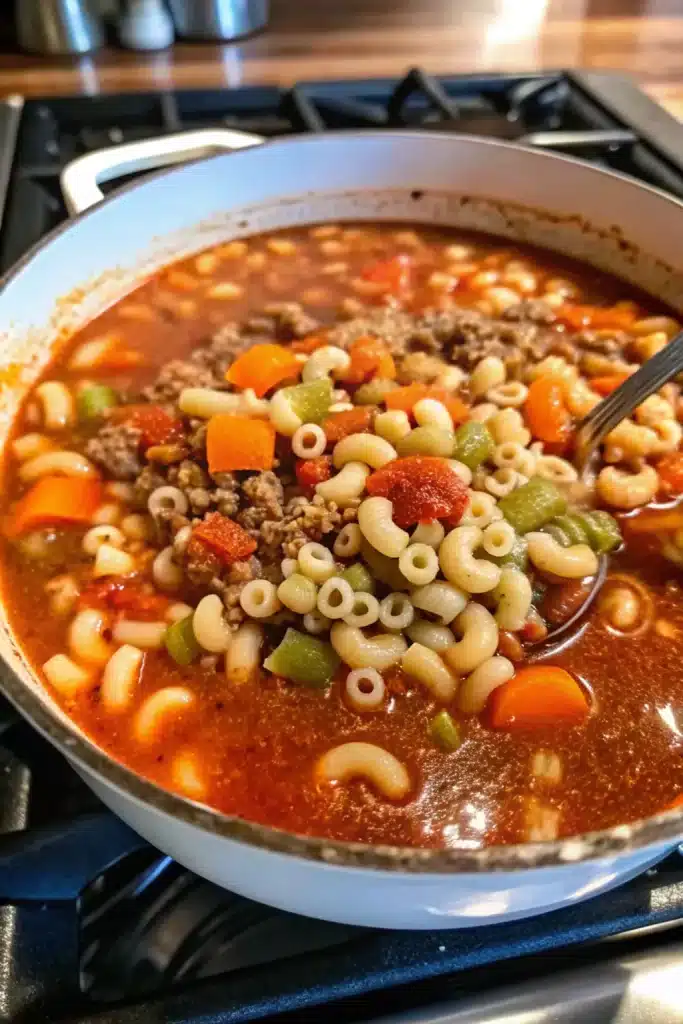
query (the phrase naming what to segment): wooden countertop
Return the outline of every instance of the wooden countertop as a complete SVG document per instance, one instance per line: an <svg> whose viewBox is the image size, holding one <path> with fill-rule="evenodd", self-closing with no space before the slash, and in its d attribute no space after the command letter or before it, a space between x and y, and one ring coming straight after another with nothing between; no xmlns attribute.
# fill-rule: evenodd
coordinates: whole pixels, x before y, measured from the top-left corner
<svg viewBox="0 0 683 1024"><path fill-rule="evenodd" d="M272 18L267 32L233 45L179 44L168 51L145 55L111 48L82 59L57 59L5 54L0 57L0 94L46 95L221 86L261 83L287 85L297 80L360 77L396 76L417 63L430 72L505 71L590 67L631 73L654 98L683 120L683 5L680 0L272 0Z"/></svg>

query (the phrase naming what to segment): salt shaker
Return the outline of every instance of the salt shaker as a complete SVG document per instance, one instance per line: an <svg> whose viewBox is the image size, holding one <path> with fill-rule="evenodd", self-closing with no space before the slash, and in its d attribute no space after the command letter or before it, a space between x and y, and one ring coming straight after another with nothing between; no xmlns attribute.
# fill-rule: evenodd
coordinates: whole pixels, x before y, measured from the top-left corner
<svg viewBox="0 0 683 1024"><path fill-rule="evenodd" d="M163 0L129 0L119 21L119 39L122 45L128 48L140 50L159 50L170 46L174 39L174 28L172 19Z"/></svg>

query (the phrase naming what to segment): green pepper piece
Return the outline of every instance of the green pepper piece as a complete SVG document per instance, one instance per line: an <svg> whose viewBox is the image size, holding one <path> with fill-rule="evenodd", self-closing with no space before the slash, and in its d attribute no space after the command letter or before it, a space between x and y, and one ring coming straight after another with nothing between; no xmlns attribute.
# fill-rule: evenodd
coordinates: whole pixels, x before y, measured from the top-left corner
<svg viewBox="0 0 683 1024"><path fill-rule="evenodd" d="M512 548L508 554L503 556L493 556L487 553L481 553L478 557L483 557L502 567L511 567L518 568L521 572L526 572L528 564L528 549L526 540L522 537L516 536Z"/></svg>
<svg viewBox="0 0 683 1024"><path fill-rule="evenodd" d="M340 659L330 644L312 636L301 633L292 628L288 628L283 640L264 662L264 667L269 671L290 680L314 689L324 689L329 685L340 663Z"/></svg>
<svg viewBox="0 0 683 1024"><path fill-rule="evenodd" d="M367 567L358 561L349 566L340 573L339 577L347 581L355 592L365 592L374 594L375 586L373 578Z"/></svg>
<svg viewBox="0 0 683 1024"><path fill-rule="evenodd" d="M90 421L102 418L108 411L118 405L118 396L115 390L108 385L95 383L84 386L78 393L76 401L78 416L81 421Z"/></svg>
<svg viewBox="0 0 683 1024"><path fill-rule="evenodd" d="M549 535L559 544L563 547L569 547L572 542L569 536L554 519L552 522L547 524L542 528L542 532Z"/></svg>
<svg viewBox="0 0 683 1024"><path fill-rule="evenodd" d="M567 503L566 498L553 482L538 477L534 477L525 484L499 500L498 506L506 519L514 528L517 533L523 534L539 529L554 518L566 511Z"/></svg>
<svg viewBox="0 0 683 1024"><path fill-rule="evenodd" d="M321 423L326 417L332 401L332 382L328 377L282 389L296 415L301 419L302 423Z"/></svg>
<svg viewBox="0 0 683 1024"><path fill-rule="evenodd" d="M398 456L403 457L418 455L441 457L450 457L453 449L454 441L454 434L450 431L439 427L426 425L415 428L397 442L395 446Z"/></svg>
<svg viewBox="0 0 683 1024"><path fill-rule="evenodd" d="M429 724L429 733L434 742L444 750L450 752L457 750L460 746L462 742L458 726L447 710L442 710L435 716L431 720Z"/></svg>
<svg viewBox="0 0 683 1024"><path fill-rule="evenodd" d="M567 536L571 545L576 544L586 544L589 542L587 533L579 517L571 511L555 518L552 523L564 532Z"/></svg>
<svg viewBox="0 0 683 1024"><path fill-rule="evenodd" d="M483 462L492 455L494 448L494 441L489 431L484 424L476 421L470 421L460 426L455 434L452 458L461 462L473 471Z"/></svg>
<svg viewBox="0 0 683 1024"><path fill-rule="evenodd" d="M165 633L164 640L167 651L176 663L182 666L189 666L201 653L201 648L195 637L192 623L193 615L189 615L183 619L170 625Z"/></svg>
<svg viewBox="0 0 683 1024"><path fill-rule="evenodd" d="M355 404L364 405L377 405L383 402L387 393L392 390L396 389L398 385L395 381L384 378L373 378L373 379L361 385L354 393L353 400Z"/></svg>
<svg viewBox="0 0 683 1024"><path fill-rule="evenodd" d="M603 510L595 510L588 512L575 514L575 518L580 519L588 538L588 543L595 552L599 554L608 553L621 545L622 541L621 531L617 522L609 513Z"/></svg>
<svg viewBox="0 0 683 1024"><path fill-rule="evenodd" d="M374 548L363 538L361 542L361 555L369 567L373 578L385 584L393 591L402 591L411 589L411 585L401 572L398 566L398 559L393 559L382 554Z"/></svg>

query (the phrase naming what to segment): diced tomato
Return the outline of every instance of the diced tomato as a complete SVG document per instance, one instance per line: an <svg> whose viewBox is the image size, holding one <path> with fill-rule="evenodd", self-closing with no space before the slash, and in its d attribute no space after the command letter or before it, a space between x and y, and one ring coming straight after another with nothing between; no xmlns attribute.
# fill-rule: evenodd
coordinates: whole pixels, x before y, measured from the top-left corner
<svg viewBox="0 0 683 1024"><path fill-rule="evenodd" d="M410 288L411 280L412 260L410 256L404 253L400 253L393 257L370 264L360 272L363 279L383 286L384 290L394 295L399 295Z"/></svg>
<svg viewBox="0 0 683 1024"><path fill-rule="evenodd" d="M676 495L683 494L683 453L679 452L671 452L661 458L657 463L655 467L659 476L660 486L662 490L671 495Z"/></svg>
<svg viewBox="0 0 683 1024"><path fill-rule="evenodd" d="M565 303L557 312L557 320L574 330L579 331L587 328L600 329L629 330L636 318L636 313L633 309L616 306L612 307L603 307L588 305L580 305Z"/></svg>
<svg viewBox="0 0 683 1024"><path fill-rule="evenodd" d="M140 404L119 407L114 413L114 417L117 421L126 423L140 431L142 448L164 444L182 436L182 423L165 410L162 406L151 404Z"/></svg>
<svg viewBox="0 0 683 1024"><path fill-rule="evenodd" d="M355 408L336 413L326 419L322 426L329 443L335 444L350 434L370 432L375 410L373 406L356 406Z"/></svg>
<svg viewBox="0 0 683 1024"><path fill-rule="evenodd" d="M145 620L154 620L163 619L170 603L168 598L154 591L151 584L146 584L136 580L106 579L91 582L82 592L79 601L80 606L86 608L96 607L109 609L125 613L130 618Z"/></svg>
<svg viewBox="0 0 683 1024"><path fill-rule="evenodd" d="M367 480L367 489L370 494L387 497L393 504L393 517L398 526L404 527L415 524L423 520L446 518L455 525L460 521L467 504L467 489L464 484L443 459L426 456L410 456L406 458L395 460L373 473Z"/></svg>
<svg viewBox="0 0 683 1024"><path fill-rule="evenodd" d="M190 545L199 543L210 549L223 561L228 564L247 559L256 549L257 543L239 524L217 512L213 512L207 515L199 525L193 528L190 540Z"/></svg>
<svg viewBox="0 0 683 1024"><path fill-rule="evenodd" d="M332 460L330 456L322 456L308 460L297 460L295 470L298 483L306 492L312 492L317 484L329 479L332 474Z"/></svg>

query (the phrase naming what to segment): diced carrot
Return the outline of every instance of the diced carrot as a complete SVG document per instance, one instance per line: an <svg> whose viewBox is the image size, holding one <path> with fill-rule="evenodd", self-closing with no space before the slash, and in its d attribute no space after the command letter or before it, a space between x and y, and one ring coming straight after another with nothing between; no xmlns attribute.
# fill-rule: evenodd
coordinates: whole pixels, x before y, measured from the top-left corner
<svg viewBox="0 0 683 1024"><path fill-rule="evenodd" d="M411 415L415 404L425 398L435 399L445 405L455 425L466 421L469 415L469 408L462 399L452 394L443 388L419 383L414 383L386 392L385 401L388 409L402 410Z"/></svg>
<svg viewBox="0 0 683 1024"><path fill-rule="evenodd" d="M293 340L290 346L291 350L296 353L310 354L319 348L329 344L325 334L314 334L301 339Z"/></svg>
<svg viewBox="0 0 683 1024"><path fill-rule="evenodd" d="M554 377L548 376L536 379L530 386L524 408L527 425L536 439L550 443L566 443L571 432L572 418L565 404L564 393L561 381Z"/></svg>
<svg viewBox="0 0 683 1024"><path fill-rule="evenodd" d="M349 348L349 354L351 361L349 369L341 377L346 383L358 385L376 376L386 379L394 379L396 375L396 369L394 361L385 343L375 336L363 335L356 339Z"/></svg>
<svg viewBox="0 0 683 1024"><path fill-rule="evenodd" d="M102 485L98 479L87 478L46 476L38 480L24 496L18 501L6 525L7 536L16 537L28 531L49 525L86 524L91 522L93 515L102 502Z"/></svg>
<svg viewBox="0 0 683 1024"><path fill-rule="evenodd" d="M588 305L578 305L567 303L558 309L557 316L558 320L574 330L578 331L586 328L601 329L629 330L636 318L636 313L629 308L613 307L603 307Z"/></svg>
<svg viewBox="0 0 683 1024"><path fill-rule="evenodd" d="M565 669L549 665L538 665L522 668L508 681L494 691L490 702L492 727L500 729L519 730L549 727L563 724L568 725L578 724L585 720L589 712L588 702L581 687Z"/></svg>
<svg viewBox="0 0 683 1024"><path fill-rule="evenodd" d="M328 480L332 474L332 460L330 456L321 456L316 458L308 460L297 460L295 468L296 477L299 484L305 491L312 492L316 484Z"/></svg>
<svg viewBox="0 0 683 1024"><path fill-rule="evenodd" d="M283 381L298 377L301 370L301 364L291 349L275 343L257 344L239 356L226 372L225 377L228 382L242 389L251 388L259 398Z"/></svg>
<svg viewBox="0 0 683 1024"><path fill-rule="evenodd" d="M361 274L363 279L382 286L389 293L398 295L410 287L412 260L410 256L404 253L400 253L393 257L375 262L362 269Z"/></svg>
<svg viewBox="0 0 683 1024"><path fill-rule="evenodd" d="M193 528L188 547L198 543L207 547L225 562L229 564L233 562L245 560L256 550L257 542L238 524L217 512L213 512L206 516L204 520L197 526Z"/></svg>
<svg viewBox="0 0 683 1024"><path fill-rule="evenodd" d="M666 493L673 495L683 494L683 452L671 452L661 458L657 463L655 467L659 476L660 486Z"/></svg>
<svg viewBox="0 0 683 1024"><path fill-rule="evenodd" d="M328 441L334 444L351 434L370 432L375 410L372 406L358 406L351 409L336 413L326 419L322 426Z"/></svg>
<svg viewBox="0 0 683 1024"><path fill-rule="evenodd" d="M609 395L626 380L629 378L630 374L626 373L617 373L617 374L595 377L589 380L589 385L594 391L603 396Z"/></svg>
<svg viewBox="0 0 683 1024"><path fill-rule="evenodd" d="M227 414L220 414L212 417L208 422L206 440L207 461L211 472L250 470L266 470L272 468L274 460L275 440L275 429L269 421Z"/></svg>
<svg viewBox="0 0 683 1024"><path fill-rule="evenodd" d="M683 806L683 794L680 794L664 807L664 810L672 810Z"/></svg>
<svg viewBox="0 0 683 1024"><path fill-rule="evenodd" d="M105 351L97 361L94 368L100 371L104 371L121 372L141 366L146 362L144 355L139 351L132 349L120 348L115 345Z"/></svg>
<svg viewBox="0 0 683 1024"><path fill-rule="evenodd" d="M683 528L683 507L665 509L647 508L640 511L635 515L627 517L621 520L625 531L632 534L646 534L650 533L657 534L671 532Z"/></svg>
<svg viewBox="0 0 683 1024"><path fill-rule="evenodd" d="M183 431L181 421L175 418L160 405L150 404L138 404L136 405L120 406L112 411L112 419L118 422L124 422L139 430L141 434L141 445L146 448L167 443L181 436Z"/></svg>

